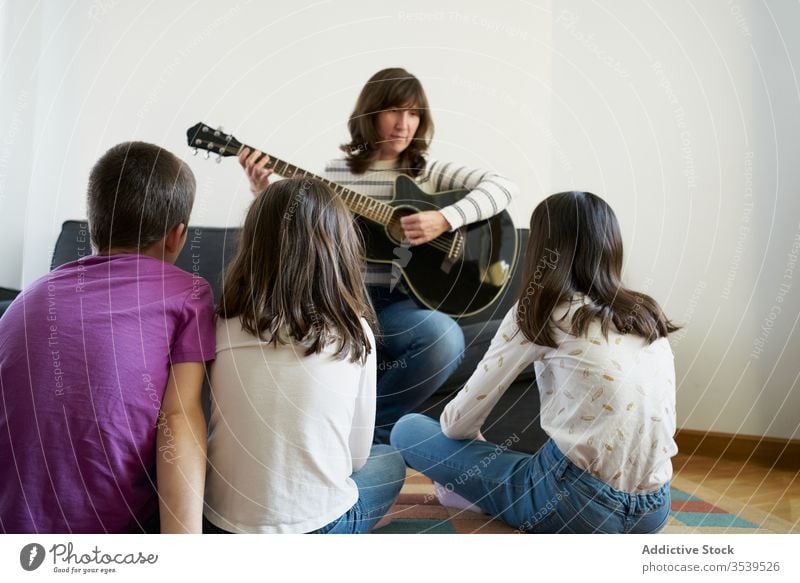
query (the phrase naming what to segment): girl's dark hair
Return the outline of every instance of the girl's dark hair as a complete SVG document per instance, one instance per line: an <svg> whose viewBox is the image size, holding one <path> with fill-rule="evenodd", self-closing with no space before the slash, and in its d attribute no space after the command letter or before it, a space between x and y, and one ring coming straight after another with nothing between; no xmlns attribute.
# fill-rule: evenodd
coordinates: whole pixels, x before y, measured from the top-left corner
<svg viewBox="0 0 800 583"><path fill-rule="evenodd" d="M188 225L196 188L194 175L186 164L170 152L153 144L133 141L121 143L109 149L94 165L90 174L87 192L88 221L92 243L101 252L114 248L143 249L162 238L172 229L182 223Z"/></svg>
<svg viewBox="0 0 800 583"><path fill-rule="evenodd" d="M344 202L320 181L306 178L294 178L274 182L254 200L245 218L239 250L226 271L217 312L223 318L239 318L245 330L276 345L289 343L289 338L309 344L305 356L321 352L328 342L338 341L337 357L364 362L371 349L369 339L360 320L362 316L374 327L376 318L365 288L362 270L364 260L363 243Z"/></svg>
<svg viewBox="0 0 800 583"><path fill-rule="evenodd" d="M588 192L569 191L552 195L540 203L533 212L530 223L530 235L525 253L523 286L518 298L516 319L519 327L526 339L540 345L557 348L551 317L557 305L571 300L576 293L582 293L591 300L574 312L569 333L575 336L585 335L592 320L600 318L602 334L607 338L612 322L620 333L633 333L644 338L650 343L679 329L666 316L656 301L648 295L624 288L621 281L623 246L618 221L611 207L600 197Z"/></svg>
<svg viewBox="0 0 800 583"><path fill-rule="evenodd" d="M419 111L419 125L414 137L407 148L401 154L398 161L398 168L415 178L422 172L426 163L425 156L434 132L434 125L430 113L428 100L419 79L402 68L388 68L375 73L368 81L362 89L348 123L348 128L351 138L350 142L341 145L340 149L345 153L346 163L353 174L364 174L379 154L378 144L380 140L375 122L378 114L382 111L394 108L413 108Z"/></svg>

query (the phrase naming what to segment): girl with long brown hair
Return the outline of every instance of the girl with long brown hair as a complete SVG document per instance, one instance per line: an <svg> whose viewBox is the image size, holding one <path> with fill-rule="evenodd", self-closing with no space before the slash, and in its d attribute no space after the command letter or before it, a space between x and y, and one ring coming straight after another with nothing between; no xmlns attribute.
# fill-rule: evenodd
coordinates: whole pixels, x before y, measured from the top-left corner
<svg viewBox="0 0 800 583"><path fill-rule="evenodd" d="M254 200L245 220L238 251L226 273L217 311L217 359L211 371L212 409L210 419L205 514L206 532L267 533L368 533L393 504L404 480L405 465L399 453L388 445L371 446L374 427L376 368L375 342L371 326L375 319L362 276L362 245L346 206L320 181L299 178L275 182Z"/></svg>
<svg viewBox="0 0 800 583"><path fill-rule="evenodd" d="M402 173L411 176L424 191L431 193L458 188L470 190L468 194L455 204L436 210L420 212L401 218L405 237L411 247L428 242L444 233L497 214L506 208L519 189L513 182L496 173L428 159L428 150L435 131L428 99L419 79L403 68L386 68L374 74L363 87L348 122L350 140L341 146L343 156L327 163L324 177L381 201L392 201L395 178ZM378 351L379 370L375 441L387 444L391 429L398 419L424 402L440 388L462 361L464 349L464 337L461 329L452 318L440 312L424 308L413 298L400 278L397 268L387 264L369 263L367 269L366 280L381 328ZM269 159L259 157L261 153L244 150L239 158L256 193L266 188L270 172L264 169Z"/></svg>
<svg viewBox="0 0 800 583"><path fill-rule="evenodd" d="M442 485L462 505L471 503L525 532L555 533L615 532L648 533L660 531L668 518L670 502L671 457L678 451L675 442L675 370L667 336L676 329L652 297L626 288L621 281L623 249L618 222L609 204L589 192L564 192L550 196L533 211L524 263L523 288L473 375L437 421L421 415L406 415L395 425L390 442L400 449L407 463ZM516 376L534 362L541 404L540 423L550 440L533 456L480 440L480 430L487 416Z"/></svg>

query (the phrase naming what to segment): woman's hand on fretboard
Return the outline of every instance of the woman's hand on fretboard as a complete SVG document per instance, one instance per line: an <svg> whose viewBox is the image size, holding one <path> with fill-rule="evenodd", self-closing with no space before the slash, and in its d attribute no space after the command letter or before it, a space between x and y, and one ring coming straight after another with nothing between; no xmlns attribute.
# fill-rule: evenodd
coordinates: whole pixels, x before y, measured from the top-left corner
<svg viewBox="0 0 800 583"><path fill-rule="evenodd" d="M254 196L264 191L267 187L269 183L269 178L273 171L271 168L265 168L270 161L269 157L258 150L252 151L248 148L243 148L238 157L240 165L242 166L246 174L250 184L250 189Z"/></svg>

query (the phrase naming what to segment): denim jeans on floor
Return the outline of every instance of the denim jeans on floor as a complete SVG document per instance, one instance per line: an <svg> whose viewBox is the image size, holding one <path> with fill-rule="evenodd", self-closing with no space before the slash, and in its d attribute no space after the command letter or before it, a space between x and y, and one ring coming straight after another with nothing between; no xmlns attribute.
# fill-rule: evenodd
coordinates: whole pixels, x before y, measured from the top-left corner
<svg viewBox="0 0 800 583"><path fill-rule="evenodd" d="M389 510L397 499L405 478L406 466L400 453L394 448L387 445L373 445L368 460L362 468L350 475L358 487L359 499L346 513L328 524L307 534L355 534L368 533ZM207 534L232 534L211 523L203 517L203 532Z"/></svg>
<svg viewBox="0 0 800 583"><path fill-rule="evenodd" d="M523 532L542 533L657 533L668 520L670 504L669 483L651 494L630 494L616 490L569 461L550 439L536 454L530 455L512 451L503 445L479 441L449 439L442 432L439 422L423 415L411 414L399 419L391 435L391 443L400 450L408 465L507 523Z"/></svg>
<svg viewBox="0 0 800 583"><path fill-rule="evenodd" d="M365 465L351 476L357 485L359 492L359 499L345 514L310 534L357 534L368 533L389 510L397 499L405 478L406 466L401 455L395 448L385 445L374 445Z"/></svg>
<svg viewBox="0 0 800 583"><path fill-rule="evenodd" d="M389 436L394 423L405 414L424 402L439 389L460 364L464 354L464 338L462 330L452 318L440 312L424 309L406 294L395 291L391 293L388 288L370 287L369 292L377 313L380 328L378 338L378 371L375 443L389 443Z"/></svg>

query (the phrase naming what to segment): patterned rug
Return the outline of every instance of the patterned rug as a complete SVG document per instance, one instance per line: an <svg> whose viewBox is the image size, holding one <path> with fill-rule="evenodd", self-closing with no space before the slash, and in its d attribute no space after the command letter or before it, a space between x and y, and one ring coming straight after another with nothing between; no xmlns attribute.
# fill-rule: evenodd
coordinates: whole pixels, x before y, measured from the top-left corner
<svg viewBox="0 0 800 583"><path fill-rule="evenodd" d="M781 533L798 532L794 524L717 494L691 481L675 477L672 482L670 519L662 532L667 534L714 533ZM405 483L397 502L390 512L392 520L390 524L373 532L377 534L514 534L515 530L504 523L487 515L442 507L433 493L433 486L430 479L409 469Z"/></svg>

